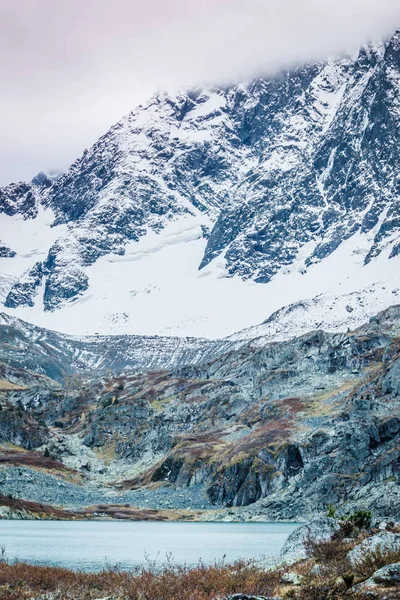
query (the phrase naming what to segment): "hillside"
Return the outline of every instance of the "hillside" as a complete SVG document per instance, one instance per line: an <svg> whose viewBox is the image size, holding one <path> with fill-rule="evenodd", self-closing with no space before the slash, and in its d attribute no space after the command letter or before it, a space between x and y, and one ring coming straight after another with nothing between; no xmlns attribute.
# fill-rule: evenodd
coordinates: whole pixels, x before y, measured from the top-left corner
<svg viewBox="0 0 400 600"><path fill-rule="evenodd" d="M400 514L399 455L398 438L400 430L400 308L396 305L373 318L358 330L337 334L315 331L285 342L245 344L205 355L194 364L184 365L185 355L171 368L145 370L145 354L138 370L135 356L118 376L111 371L113 354L103 354L103 370L78 372L71 361L72 348L62 356L64 337L52 346L67 373L61 382L17 364L19 351L30 353L26 338L12 333L10 325L0 325L1 341L0 405L0 482L2 494L26 501L40 503L66 510L94 511L98 516L114 514L122 504L125 518L140 518L136 510L154 510L189 511L181 518L247 520L304 519L332 503L343 511L361 507L373 510L375 515L396 517ZM36 361L42 372L48 363L38 351L38 341L32 340L31 369ZM50 350L42 331L42 352Z"/></svg>

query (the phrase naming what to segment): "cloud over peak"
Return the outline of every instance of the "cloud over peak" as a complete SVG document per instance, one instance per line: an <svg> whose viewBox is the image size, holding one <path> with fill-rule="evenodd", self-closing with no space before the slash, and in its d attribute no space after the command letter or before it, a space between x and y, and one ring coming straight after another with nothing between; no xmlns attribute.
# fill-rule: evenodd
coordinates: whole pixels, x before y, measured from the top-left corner
<svg viewBox="0 0 400 600"><path fill-rule="evenodd" d="M183 0L113 0L18 0L2 0L0 7L0 71L3 87L0 103L0 133L3 142L0 158L0 183L29 177L41 169L65 167L116 120L156 89L171 89L188 85L227 83L260 75L268 75L290 65L356 51L364 42L389 37L400 24L400 4L398 0Z"/></svg>

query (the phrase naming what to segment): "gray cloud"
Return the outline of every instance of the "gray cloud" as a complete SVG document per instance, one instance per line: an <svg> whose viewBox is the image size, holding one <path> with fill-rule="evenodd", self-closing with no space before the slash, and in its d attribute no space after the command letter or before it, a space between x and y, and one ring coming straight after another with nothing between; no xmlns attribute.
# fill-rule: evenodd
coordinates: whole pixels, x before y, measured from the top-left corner
<svg viewBox="0 0 400 600"><path fill-rule="evenodd" d="M363 43L390 35L400 23L400 4L397 0L193 0L40 0L0 0L0 72L2 87L0 98L0 184L31 177L40 169L64 168L114 122L158 88L174 89L178 87L208 83L226 83L260 74L268 74L295 63L355 51Z"/></svg>

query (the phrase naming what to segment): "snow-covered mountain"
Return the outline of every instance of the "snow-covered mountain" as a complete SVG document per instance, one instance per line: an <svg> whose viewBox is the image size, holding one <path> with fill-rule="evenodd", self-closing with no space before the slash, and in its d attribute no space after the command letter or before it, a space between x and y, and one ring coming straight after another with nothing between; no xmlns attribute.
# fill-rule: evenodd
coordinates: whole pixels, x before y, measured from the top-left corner
<svg viewBox="0 0 400 600"><path fill-rule="evenodd" d="M153 371L178 368L185 365L195 366L199 364L212 361L243 346L251 347L245 340L210 340L201 338L122 335L71 336L41 328L4 313L0 313L0 363L40 373L65 384L65 378L82 372L109 373L119 373L123 371Z"/></svg>
<svg viewBox="0 0 400 600"><path fill-rule="evenodd" d="M174 96L159 94L121 120L63 174L54 178L42 175L27 183L12 184L0 190L0 293L7 312L41 326L75 334L123 333L220 337L268 321L244 336L287 337L313 328L338 329L357 326L369 316L400 300L400 31L384 44L364 47L356 57L311 64L268 78L229 87L195 90Z"/></svg>

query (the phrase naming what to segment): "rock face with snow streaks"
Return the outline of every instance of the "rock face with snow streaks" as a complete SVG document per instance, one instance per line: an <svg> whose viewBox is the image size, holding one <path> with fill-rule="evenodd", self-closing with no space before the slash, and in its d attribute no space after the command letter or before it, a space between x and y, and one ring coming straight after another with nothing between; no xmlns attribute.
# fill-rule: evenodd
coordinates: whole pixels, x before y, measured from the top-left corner
<svg viewBox="0 0 400 600"><path fill-rule="evenodd" d="M290 279L289 275L303 276L304 292L292 293L288 302L309 299L315 309L314 298L322 294L326 309L347 293L359 292L362 300L371 296L371 288L378 280L392 287L391 272L400 252L399 223L399 167L400 103L398 89L400 78L400 32L387 42L362 48L358 56L309 64L271 77L229 87L193 90L173 96L160 93L119 121L87 151L64 174L53 179L42 174L29 183L11 184L0 191L0 209L2 218L38 221L45 214L48 222L41 238L49 236L40 259L40 276L34 242L30 252L2 253L0 273L4 273L3 281L9 281L6 307L33 307L46 313L74 306L76 316L85 319L81 310L96 300L99 313L106 310L97 299L109 298L108 274L100 291L93 270L102 258L112 265L129 261L122 278L132 277L132 286L125 292L127 309L117 310L120 323L129 322L126 312L143 310L137 305L137 265L149 235L158 232L162 248L170 244L169 224L183 222L191 237L196 226L197 248L186 274L185 263L175 266L183 274L178 289L189 297L182 302L189 305L193 277L209 278L209 266L219 266L213 293L228 278L266 284L288 276L286 288L302 288L302 281ZM318 282L317 265L325 265L325 272L352 263L358 279L350 290L348 280L354 279L352 270L335 279L334 291L326 296L330 284ZM163 290L169 283L156 284L150 277L138 292L156 298L157 311L169 303ZM357 323L393 302L390 290L381 292L381 305L375 297L361 316L356 307L353 318ZM195 307L180 326L185 333L207 316L207 309ZM167 255L159 270L174 269ZM266 306L263 318L284 304ZM187 237L180 241L181 256L188 250ZM199 293L210 294L205 282ZM103 314L92 328L101 328ZM328 258L339 255L334 267ZM349 254L341 257L342 248L349 248ZM238 318L234 328L243 326ZM315 272L312 282L306 277Z"/></svg>
<svg viewBox="0 0 400 600"><path fill-rule="evenodd" d="M111 370L116 374L126 370L145 370L172 369L188 364L192 365L214 359L227 351L241 346L244 342L225 340L210 340L194 338L149 336L101 336L75 337L40 328L0 312L0 361L18 368L23 368L44 374L57 381L62 381L66 376L81 372L92 371L105 374Z"/></svg>
<svg viewBox="0 0 400 600"><path fill-rule="evenodd" d="M294 97L257 170L244 184L241 192L245 201L232 209L222 212L209 238L203 264L224 250L231 273L239 272L246 277L255 277L260 281L267 281L284 266L292 263L301 247L310 242L309 254L305 257L304 268L325 258L345 240L356 233L371 234L371 244L365 257L365 263L388 246L392 257L398 252L398 200L399 154L398 145L400 118L398 86L400 78L399 33L385 47L363 49L355 63L342 62L325 66L313 79L306 92L298 98Z"/></svg>

